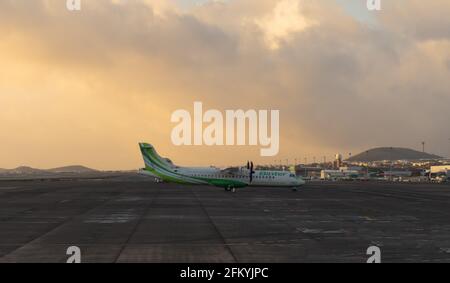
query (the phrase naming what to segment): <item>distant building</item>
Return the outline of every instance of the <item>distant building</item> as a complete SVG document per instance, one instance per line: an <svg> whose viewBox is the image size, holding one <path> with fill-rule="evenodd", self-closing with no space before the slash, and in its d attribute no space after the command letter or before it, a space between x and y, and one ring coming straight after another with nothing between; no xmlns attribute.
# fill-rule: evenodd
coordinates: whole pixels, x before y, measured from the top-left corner
<svg viewBox="0 0 450 283"><path fill-rule="evenodd" d="M359 166L342 166L338 168L340 169L338 170L343 171L355 171L359 172L363 171L363 167Z"/></svg>
<svg viewBox="0 0 450 283"><path fill-rule="evenodd" d="M321 173L321 179L323 180L327 180L346 179L352 179L360 177L360 172L355 170L349 170L344 169L340 170L322 170Z"/></svg>
<svg viewBox="0 0 450 283"><path fill-rule="evenodd" d="M440 166L431 166L430 171L431 174L440 173L446 173L448 176L448 174L450 171L450 165L444 165Z"/></svg>
<svg viewBox="0 0 450 283"><path fill-rule="evenodd" d="M392 178L401 177L410 177L412 176L412 172L410 171L386 171L384 172L384 176L385 178L394 177Z"/></svg>
<svg viewBox="0 0 450 283"><path fill-rule="evenodd" d="M321 179L323 180L327 180L340 179L344 177L344 173L339 170L322 170L321 173Z"/></svg>
<svg viewBox="0 0 450 283"><path fill-rule="evenodd" d="M337 169L341 167L343 163L342 160L342 155L338 153L338 154L335 155L335 161L333 163L333 167Z"/></svg>
<svg viewBox="0 0 450 283"><path fill-rule="evenodd" d="M311 167L301 166L303 167L297 166L295 171L297 176L300 176L308 178L318 178L322 169L323 168L317 167Z"/></svg>
<svg viewBox="0 0 450 283"><path fill-rule="evenodd" d="M440 165L438 166L431 166L429 171L428 169L427 171L429 180L431 180L433 182L439 182L439 183L443 182L450 181L450 165Z"/></svg>

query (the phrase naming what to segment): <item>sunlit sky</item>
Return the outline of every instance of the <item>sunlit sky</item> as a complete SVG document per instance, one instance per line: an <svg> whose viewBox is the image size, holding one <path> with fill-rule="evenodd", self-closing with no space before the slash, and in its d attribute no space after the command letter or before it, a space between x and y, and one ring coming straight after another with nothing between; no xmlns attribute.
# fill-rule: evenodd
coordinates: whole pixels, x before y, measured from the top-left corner
<svg viewBox="0 0 450 283"><path fill-rule="evenodd" d="M0 5L0 168L12 168L22 165L44 168L78 164L100 169L131 169L143 166L137 145L141 141L152 143L160 153L183 165L237 165L253 159L256 163L271 163L281 159L331 159L335 153L352 154L377 146L396 146L421 149L421 142L426 141L426 151L445 156L450 156L450 79L450 0L383 0L381 11L368 11L363 0L236 0L213 1L177 0L82 0L82 11L68 12L62 0L1 0ZM280 109L280 152L278 156L264 158L259 156L259 147L239 147L173 146L169 135L175 125L169 121L172 112L180 108L193 112L193 101L202 101L205 109Z"/></svg>
<svg viewBox="0 0 450 283"><path fill-rule="evenodd" d="M350 15L355 18L362 21L366 21L370 22L374 20L375 18L372 12L368 11L366 1L362 0L336 0L337 4L342 6L345 10ZM188 11L200 5L207 4L211 0L169 0L176 4L181 10ZM235 0L215 0L215 2L220 2L225 3L231 1L237 1Z"/></svg>

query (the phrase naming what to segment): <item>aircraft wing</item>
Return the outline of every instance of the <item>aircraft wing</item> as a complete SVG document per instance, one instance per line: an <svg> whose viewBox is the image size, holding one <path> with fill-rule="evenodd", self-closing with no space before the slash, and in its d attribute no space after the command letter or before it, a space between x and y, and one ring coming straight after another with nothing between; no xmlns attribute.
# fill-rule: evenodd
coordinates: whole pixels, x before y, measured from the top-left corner
<svg viewBox="0 0 450 283"><path fill-rule="evenodd" d="M231 167L221 170L221 173L224 174L236 174L240 172L240 168L238 167Z"/></svg>

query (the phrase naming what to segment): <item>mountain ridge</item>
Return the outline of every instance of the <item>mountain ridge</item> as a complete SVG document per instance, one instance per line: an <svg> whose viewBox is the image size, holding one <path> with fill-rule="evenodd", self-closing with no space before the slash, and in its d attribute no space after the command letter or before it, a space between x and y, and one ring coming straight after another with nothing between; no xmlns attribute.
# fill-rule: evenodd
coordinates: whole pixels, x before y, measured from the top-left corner
<svg viewBox="0 0 450 283"><path fill-rule="evenodd" d="M70 166L65 166L48 169L45 170L54 173L69 173L73 172L77 173L81 173L98 172L98 170L90 168L85 166L79 165L68 165Z"/></svg>
<svg viewBox="0 0 450 283"><path fill-rule="evenodd" d="M12 169L8 169L0 168L0 174L7 175L5 174L12 175L35 175L40 174L47 175L45 174L64 173L90 173L99 172L98 170L92 169L88 167L80 165L68 165L70 166L65 166L47 169L40 169L27 166L20 166Z"/></svg>

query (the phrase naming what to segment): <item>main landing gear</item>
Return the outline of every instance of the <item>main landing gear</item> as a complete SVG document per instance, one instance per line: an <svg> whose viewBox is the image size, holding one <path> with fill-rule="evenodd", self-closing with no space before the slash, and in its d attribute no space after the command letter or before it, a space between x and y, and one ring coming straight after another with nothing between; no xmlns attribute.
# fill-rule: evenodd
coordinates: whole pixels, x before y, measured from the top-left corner
<svg viewBox="0 0 450 283"><path fill-rule="evenodd" d="M225 188L226 189L224 190L229 192L230 191L234 193L236 192L236 188L232 187L233 186L229 186Z"/></svg>

